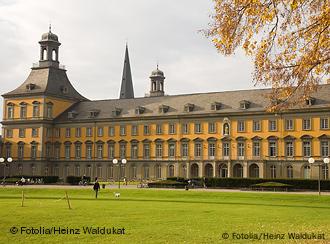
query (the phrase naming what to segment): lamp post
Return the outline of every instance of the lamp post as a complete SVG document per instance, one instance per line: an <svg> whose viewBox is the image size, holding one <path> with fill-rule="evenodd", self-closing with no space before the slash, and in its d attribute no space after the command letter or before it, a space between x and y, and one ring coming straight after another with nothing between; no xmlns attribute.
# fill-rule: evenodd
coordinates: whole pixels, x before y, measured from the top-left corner
<svg viewBox="0 0 330 244"><path fill-rule="evenodd" d="M6 167L9 165L5 162L7 161L9 163L10 163L14 160L10 157L6 158L1 157L0 159L0 163L3 164L4 164L3 175L3 185L5 185L6 173Z"/></svg>
<svg viewBox="0 0 330 244"><path fill-rule="evenodd" d="M321 194L321 187L320 176L321 172L320 174L320 169L321 163L319 163L317 164L318 168L318 191L320 196ZM315 159L311 157L311 158L308 159L309 164L312 165L315 163ZM328 158L324 158L323 161L325 165L328 165L330 161L330 159Z"/></svg>
<svg viewBox="0 0 330 244"><path fill-rule="evenodd" d="M120 190L120 185L121 169L121 165L123 164L124 166L127 162L127 160L125 159L117 160L119 159L113 159L113 164L117 165L117 163L119 167L118 176L118 187Z"/></svg>

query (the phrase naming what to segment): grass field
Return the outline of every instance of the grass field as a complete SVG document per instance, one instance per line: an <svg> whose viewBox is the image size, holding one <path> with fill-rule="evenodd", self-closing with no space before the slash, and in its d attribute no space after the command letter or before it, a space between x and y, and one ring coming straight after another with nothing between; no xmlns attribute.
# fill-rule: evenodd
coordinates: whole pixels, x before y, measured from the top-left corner
<svg viewBox="0 0 330 244"><path fill-rule="evenodd" d="M290 242L287 232L325 234L326 240L313 241L307 240L291 241L298 243L330 243L330 196L287 194L255 193L233 193L174 190L130 189L122 189L120 199L115 199L114 190L106 189L101 191L98 199L94 199L94 193L90 188L80 189L67 189L68 194L71 200L72 210L68 209L64 189L46 189L16 188L5 187L0 189L0 243L125 243L250 243L252 239L238 239L241 233L247 234L249 238L253 238L253 234L268 233L261 236L265 243L286 243ZM80 229L80 234L27 234L32 227L47 233L47 229L52 227L61 228L65 232L69 231L77 233L76 229ZM105 227L111 229L115 228L116 234L83 234L87 227ZM285 234L282 240L269 240L271 234L278 234L276 238L281 238L281 234ZM21 199L22 189L26 196L24 207L21 207ZM10 231L12 227L16 227L19 232L13 235ZM228 233L228 240L223 238L224 233ZM126 234L117 234L123 231Z"/></svg>

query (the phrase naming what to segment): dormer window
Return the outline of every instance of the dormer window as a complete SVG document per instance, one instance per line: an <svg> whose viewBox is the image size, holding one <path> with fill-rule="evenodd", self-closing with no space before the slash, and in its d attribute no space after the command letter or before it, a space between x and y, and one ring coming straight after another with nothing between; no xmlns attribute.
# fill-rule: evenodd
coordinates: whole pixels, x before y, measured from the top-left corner
<svg viewBox="0 0 330 244"><path fill-rule="evenodd" d="M122 110L121 108L115 108L112 112L112 116L119 116L121 114Z"/></svg>
<svg viewBox="0 0 330 244"><path fill-rule="evenodd" d="M135 114L138 115L143 114L145 112L145 108L141 106L138 106L135 110Z"/></svg>
<svg viewBox="0 0 330 244"><path fill-rule="evenodd" d="M89 112L89 116L90 118L94 118L98 116L100 112L100 110L90 110Z"/></svg>
<svg viewBox="0 0 330 244"><path fill-rule="evenodd" d="M67 94L68 92L68 87L64 86L61 86L60 89L63 94Z"/></svg>
<svg viewBox="0 0 330 244"><path fill-rule="evenodd" d="M160 105L159 108L159 112L162 113L167 113L169 109L169 106L165 105Z"/></svg>
<svg viewBox="0 0 330 244"><path fill-rule="evenodd" d="M311 106L315 104L315 101L316 99L312 97L309 97L305 99L306 105Z"/></svg>
<svg viewBox="0 0 330 244"><path fill-rule="evenodd" d="M30 83L26 85L26 89L30 91L34 89L35 89L36 85L32 83Z"/></svg>
<svg viewBox="0 0 330 244"><path fill-rule="evenodd" d="M243 101L240 101L240 109L248 109L250 106L250 102L245 100L241 100Z"/></svg>
<svg viewBox="0 0 330 244"><path fill-rule="evenodd" d="M79 114L75 111L72 111L68 112L68 119L73 119Z"/></svg>
<svg viewBox="0 0 330 244"><path fill-rule="evenodd" d="M221 103L217 102L213 102L211 105L211 110L213 111L217 111L221 109Z"/></svg>
<svg viewBox="0 0 330 244"><path fill-rule="evenodd" d="M194 104L188 103L184 105L184 111L187 112L192 112L194 109Z"/></svg>

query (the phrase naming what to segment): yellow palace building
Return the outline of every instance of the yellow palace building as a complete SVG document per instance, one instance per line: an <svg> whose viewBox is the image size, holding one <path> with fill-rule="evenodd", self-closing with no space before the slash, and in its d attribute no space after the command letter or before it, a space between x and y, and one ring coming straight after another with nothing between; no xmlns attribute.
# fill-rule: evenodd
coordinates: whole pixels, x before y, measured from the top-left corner
<svg viewBox="0 0 330 244"><path fill-rule="evenodd" d="M103 180L116 179L120 169L121 176L130 179L157 179L169 177L239 177L262 178L317 178L320 173L321 178L329 178L328 166L322 160L329 156L330 133L329 128L330 104L330 84L321 85L316 93L306 101L305 105L276 114L266 112L270 100L265 96L271 90L261 89L177 95L164 95L164 73L157 68L150 74L150 94L146 97L134 98L134 93L127 47L126 49L121 89L119 99L99 100L91 101L77 92L67 77L65 67L59 64L59 38L49 30L40 41L40 61L33 65L31 72L22 85L12 91L2 95L4 99L3 110L1 153L5 159L12 157L14 161L8 164L7 175L50 176L58 176L65 180L67 176L96 176ZM113 159L120 160L126 158L127 164L113 164ZM307 162L311 156L316 160L312 166ZM0 174L5 166L1 163Z"/></svg>

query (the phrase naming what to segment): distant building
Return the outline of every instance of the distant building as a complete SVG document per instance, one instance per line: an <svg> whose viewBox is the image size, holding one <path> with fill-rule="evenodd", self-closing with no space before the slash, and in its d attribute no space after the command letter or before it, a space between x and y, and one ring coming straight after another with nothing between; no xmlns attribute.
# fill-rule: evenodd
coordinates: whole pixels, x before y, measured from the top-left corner
<svg viewBox="0 0 330 244"><path fill-rule="evenodd" d="M23 84L14 90L3 95L4 99L3 138L3 156L14 158L7 171L11 175L55 175L65 179L69 175L98 177L103 180L117 179L119 166L112 163L112 159L127 159L127 164L121 166L121 176L130 179L156 179L170 177L242 177L265 178L318 178L318 167L308 165L308 158L313 157L318 162L329 155L330 132L329 127L330 105L330 85L321 85L317 93L308 99L305 106L293 108L280 114L268 113L266 109L270 102L264 95L271 91L266 89L189 94L165 96L164 83L165 77L163 72L157 68L150 74L150 96L135 99L127 46L126 48L123 74L119 99L91 101L77 92L68 79L65 68L59 64L59 38L49 30L40 41L40 62L33 67L30 74ZM322 178L329 178L329 172L323 163L320 172Z"/></svg>

